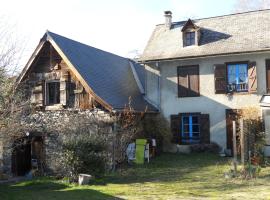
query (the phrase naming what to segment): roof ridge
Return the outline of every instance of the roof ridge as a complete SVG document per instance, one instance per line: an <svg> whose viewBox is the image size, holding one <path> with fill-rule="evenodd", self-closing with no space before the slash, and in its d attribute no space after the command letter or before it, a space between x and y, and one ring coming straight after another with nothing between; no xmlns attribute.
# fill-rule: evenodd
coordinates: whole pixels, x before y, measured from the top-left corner
<svg viewBox="0 0 270 200"><path fill-rule="evenodd" d="M117 56L123 59L128 59L128 58L118 55L114 53L112 53L108 51L100 49L96 47L91 46L89 45L76 40L66 37L50 31L48 30L46 30L46 31L45 35L46 34L52 38L53 40L53 36L50 34L53 34L59 37L61 37L65 39L70 40L74 42L78 43L82 45L84 45L91 48L95 49L99 51L101 51L105 53L111 54L112 55Z"/></svg>
<svg viewBox="0 0 270 200"><path fill-rule="evenodd" d="M221 15L209 17L208 17L193 19L190 20L203 20L208 19L219 18L232 16L237 15L242 15L246 14L255 13L266 11L270 11L270 8L265 9L255 10L254 10L242 12L233 13L229 14ZM183 20L179 21L173 22L173 24L186 22L188 20ZM160 24L155 25L157 26L164 25L164 23Z"/></svg>

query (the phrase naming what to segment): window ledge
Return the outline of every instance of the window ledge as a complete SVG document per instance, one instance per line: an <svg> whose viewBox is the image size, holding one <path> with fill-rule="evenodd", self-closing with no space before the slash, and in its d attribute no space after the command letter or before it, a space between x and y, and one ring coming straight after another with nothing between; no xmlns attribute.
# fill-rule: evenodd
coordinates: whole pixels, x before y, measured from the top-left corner
<svg viewBox="0 0 270 200"><path fill-rule="evenodd" d="M64 108L62 104L53 104L55 105L50 105L45 107L46 112L47 111L50 111L63 110Z"/></svg>
<svg viewBox="0 0 270 200"><path fill-rule="evenodd" d="M233 96L236 95L234 96L243 95L249 95L256 94L256 93L242 92L236 92L232 93L226 93L227 97L229 95Z"/></svg>

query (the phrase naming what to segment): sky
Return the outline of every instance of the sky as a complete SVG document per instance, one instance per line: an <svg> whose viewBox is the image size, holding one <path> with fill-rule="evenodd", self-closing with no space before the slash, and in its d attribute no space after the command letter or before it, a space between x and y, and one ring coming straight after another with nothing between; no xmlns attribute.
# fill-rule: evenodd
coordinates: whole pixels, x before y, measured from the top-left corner
<svg viewBox="0 0 270 200"><path fill-rule="evenodd" d="M132 57L137 50L140 54L146 45L156 24L164 23L164 10L170 10L173 14L173 21L178 21L185 20L189 18L201 18L229 14L233 12L237 0L0 0L0 22L7 24L12 30L18 39L22 41L24 51L22 55L21 65L24 65L32 54L40 39L47 30L81 42L100 49L111 52L124 57Z"/></svg>

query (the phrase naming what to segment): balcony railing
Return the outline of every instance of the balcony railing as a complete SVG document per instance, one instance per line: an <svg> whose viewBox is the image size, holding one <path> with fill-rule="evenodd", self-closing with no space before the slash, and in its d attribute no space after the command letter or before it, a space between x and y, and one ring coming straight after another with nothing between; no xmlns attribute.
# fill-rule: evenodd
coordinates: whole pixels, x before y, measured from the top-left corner
<svg viewBox="0 0 270 200"><path fill-rule="evenodd" d="M235 83L231 84L228 84L227 87L227 91L230 92L244 92L248 91L248 84L246 83L233 84Z"/></svg>

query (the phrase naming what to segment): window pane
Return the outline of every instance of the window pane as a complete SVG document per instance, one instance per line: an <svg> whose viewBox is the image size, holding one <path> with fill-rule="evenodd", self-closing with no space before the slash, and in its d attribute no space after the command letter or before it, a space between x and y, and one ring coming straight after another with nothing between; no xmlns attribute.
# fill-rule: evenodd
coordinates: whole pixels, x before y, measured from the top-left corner
<svg viewBox="0 0 270 200"><path fill-rule="evenodd" d="M58 82L50 82L52 83L47 83L47 95L48 103L51 104L56 104L60 103L60 83Z"/></svg>
<svg viewBox="0 0 270 200"><path fill-rule="evenodd" d="M199 132L199 125L194 125L193 124L192 129L193 134L195 132Z"/></svg>
<svg viewBox="0 0 270 200"><path fill-rule="evenodd" d="M187 116L188 117L183 117L183 124L189 124L189 117Z"/></svg>
<svg viewBox="0 0 270 200"><path fill-rule="evenodd" d="M236 84L236 65L228 65L228 83L231 84Z"/></svg>
<svg viewBox="0 0 270 200"><path fill-rule="evenodd" d="M183 125L183 132L185 133L189 133L190 129L189 131L189 124L187 125Z"/></svg>
<svg viewBox="0 0 270 200"><path fill-rule="evenodd" d="M185 34L185 45L188 46L196 44L195 43L195 32L188 32L186 33Z"/></svg>
<svg viewBox="0 0 270 200"><path fill-rule="evenodd" d="M199 122L199 117L197 116L193 116L192 119L192 123L194 124L198 124Z"/></svg>

